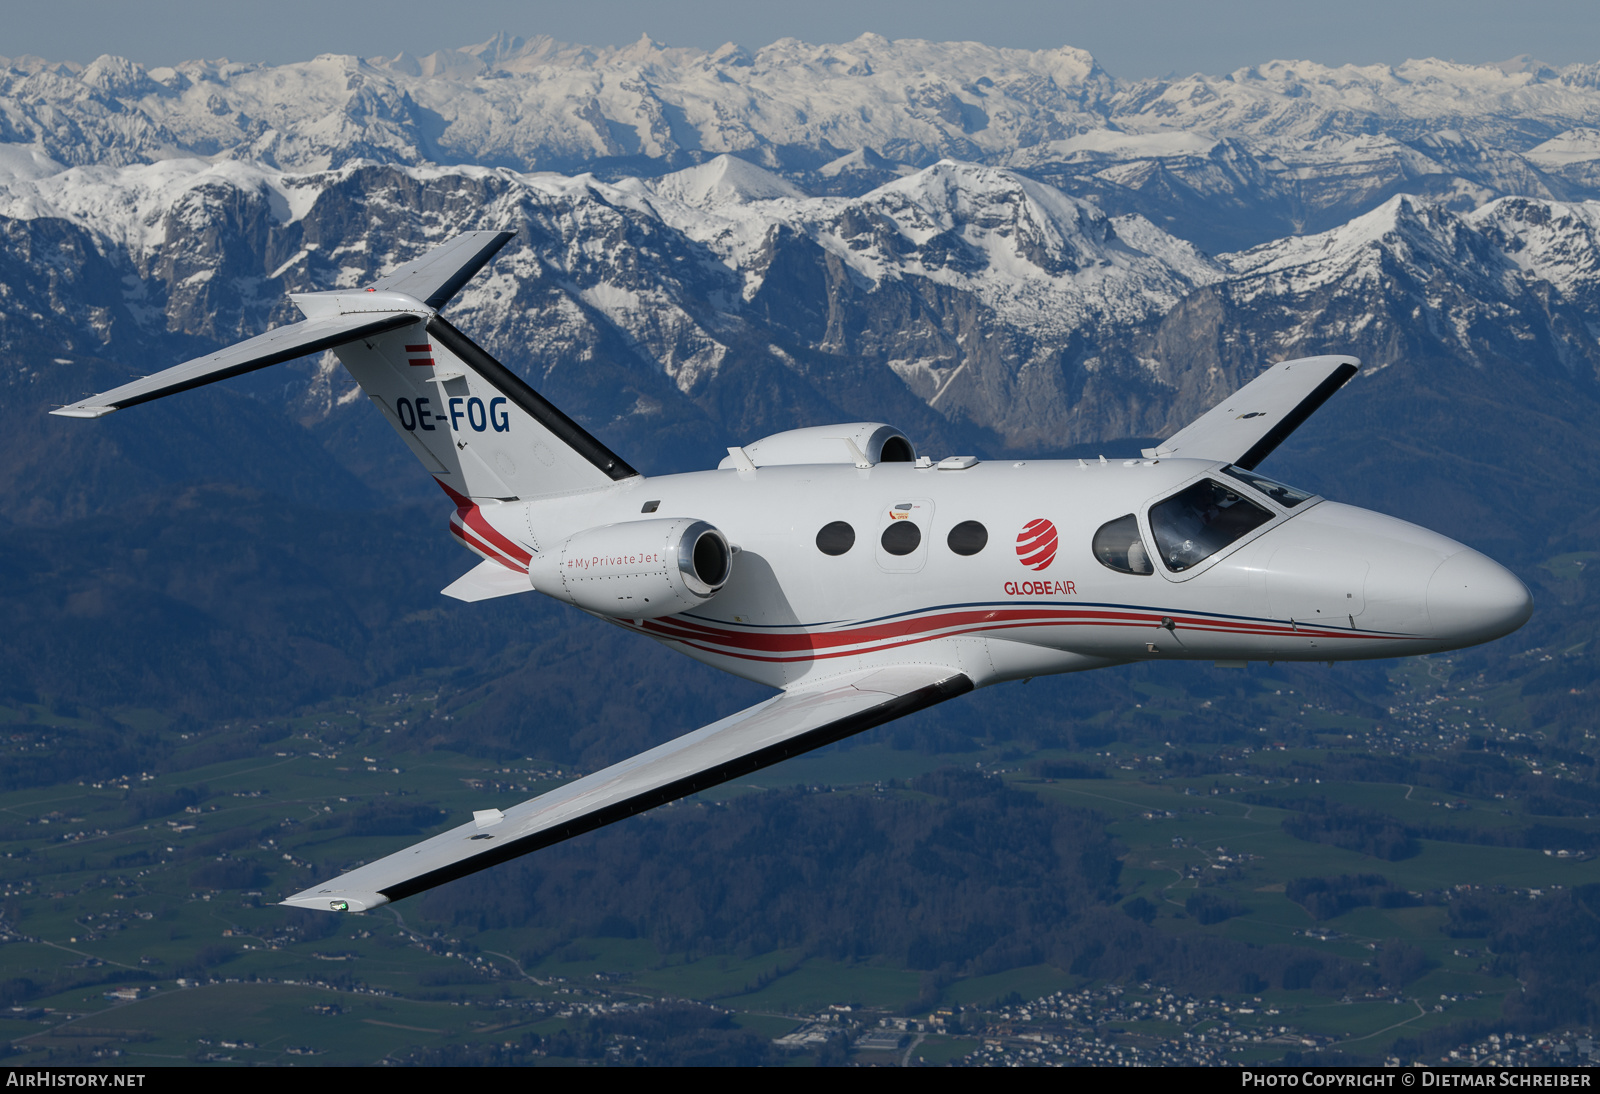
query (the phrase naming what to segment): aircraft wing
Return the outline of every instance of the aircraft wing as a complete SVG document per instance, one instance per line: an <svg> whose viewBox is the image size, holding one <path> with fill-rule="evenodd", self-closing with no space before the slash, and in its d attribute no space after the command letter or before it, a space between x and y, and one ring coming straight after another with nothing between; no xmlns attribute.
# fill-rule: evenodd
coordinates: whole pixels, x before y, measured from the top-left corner
<svg viewBox="0 0 1600 1094"><path fill-rule="evenodd" d="M1359 361L1345 356L1318 356L1276 364L1155 448L1142 451L1146 458L1182 457L1225 461L1245 469L1253 469L1345 383L1359 372Z"/></svg>
<svg viewBox="0 0 1600 1094"><path fill-rule="evenodd" d="M809 687L792 689L747 709L502 812L496 809L476 810L473 821L284 899L283 904L317 910L365 911L573 837L866 730L972 690L972 680L951 666L907 665L864 670Z"/></svg>

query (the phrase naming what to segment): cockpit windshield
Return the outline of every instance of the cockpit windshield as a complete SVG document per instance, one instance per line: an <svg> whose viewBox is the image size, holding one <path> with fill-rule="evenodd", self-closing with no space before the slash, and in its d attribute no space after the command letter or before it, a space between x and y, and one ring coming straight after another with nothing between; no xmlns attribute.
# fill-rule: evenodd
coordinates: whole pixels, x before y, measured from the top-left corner
<svg viewBox="0 0 1600 1094"><path fill-rule="evenodd" d="M1223 473L1233 477L1253 487L1284 508L1292 508L1311 498L1312 494L1299 490L1255 472L1246 470L1231 465L1222 468Z"/></svg>
<svg viewBox="0 0 1600 1094"><path fill-rule="evenodd" d="M1273 513L1247 499L1239 492L1215 480L1205 479L1153 506L1149 513L1149 522L1163 561L1169 570L1179 572L1188 569L1273 519Z"/></svg>

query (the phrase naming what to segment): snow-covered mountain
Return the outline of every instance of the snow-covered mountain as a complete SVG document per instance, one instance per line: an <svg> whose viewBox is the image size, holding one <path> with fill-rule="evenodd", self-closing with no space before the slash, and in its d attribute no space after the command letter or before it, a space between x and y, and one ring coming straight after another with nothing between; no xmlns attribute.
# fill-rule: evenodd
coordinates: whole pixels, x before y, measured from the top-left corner
<svg viewBox="0 0 1600 1094"><path fill-rule="evenodd" d="M1018 375L1031 372L1048 385L1054 356L1066 342L1102 339L1163 314L1189 291L1223 276L1220 265L1137 216L1107 217L1093 205L1005 170L945 161L855 198L807 196L775 174L725 157L654 180L606 183L589 176L524 175L501 169L356 166L306 175L232 161L166 160L154 164L50 170L33 159L0 181L0 214L15 224L77 229L124 285L83 313L62 352L178 334L221 343L293 317L284 295L297 289L356 284L458 231L491 225L514 226L520 237L455 306L462 319L540 380L603 355L691 399L702 396L735 348L747 363L753 351L824 392L835 364L879 367L921 402L1005 433ZM0 348L36 339L38 302L0 314ZM315 414L333 414L339 398L323 387ZM51 307L68 324L74 308Z"/></svg>
<svg viewBox="0 0 1600 1094"><path fill-rule="evenodd" d="M1600 294L1600 204L1503 197L1469 213L1401 195L1335 229L1211 258L1136 214L1108 217L1096 205L1009 170L945 160L854 197L809 195L776 174L729 156L649 180L518 173L505 168L360 165L304 174L229 159L71 168L16 157L0 184L0 211L12 239L0 288L0 350L33 352L47 330L64 361L79 352L115 358L159 344L171 355L239 338L294 317L286 292L361 283L462 229L509 226L519 237L454 306L459 321L541 386L565 392L592 416L763 429L795 411L823 417L847 411L839 392L856 391L955 429L977 427L1004 445L1060 445L1119 435L1152 435L1174 426L1273 359L1337 348L1381 367L1419 355L1481 369L1545 362L1589 383L1600 373L1592 310ZM356 396L329 359L291 392L302 421L336 423ZM52 247L95 255L63 271Z"/></svg>
<svg viewBox="0 0 1600 1094"><path fill-rule="evenodd" d="M1134 212L1214 252L1335 226L1400 192L1437 196L1465 209L1504 194L1563 199L1600 197L1600 64L1553 69L1528 60L1477 67L1432 60L1362 67L1276 61L1225 75L1115 81L1085 52L1068 47L1031 51L866 36L835 46L786 39L756 51L673 49L642 39L629 47L600 49L502 35L478 45L421 57L365 58L331 55L281 67L198 61L151 70L112 56L82 66L13 58L0 73L0 141L27 147L65 164L118 166L184 156L231 157L303 173L358 162L503 166L519 170L652 177L731 153L817 191L855 194L944 158L1024 170L1114 214Z"/></svg>
<svg viewBox="0 0 1600 1094"><path fill-rule="evenodd" d="M1370 370L1328 421L1374 430L1419 390L1436 393L1417 419L1469 389L1487 407L1501 390L1593 411L1600 364L1600 80L1593 69L1410 63L1390 69L1275 63L1223 76L1118 84L1075 49L1030 52L867 37L840 47L784 41L762 50L587 49L505 38L424 58L332 58L278 67L199 63L149 71L106 57L84 68L15 60L0 79L0 375L19 407L75 396L128 368L142 372L295 318L286 292L359 284L462 229L514 227L518 238L451 308L455 320L569 411L655 468L701 465L723 446L793 425L860 417L891 419L936 449L1037 450L1169 432L1275 359L1336 350L1362 356ZM330 359L258 375L242 385L311 430L343 465L380 487L398 453Z"/></svg>

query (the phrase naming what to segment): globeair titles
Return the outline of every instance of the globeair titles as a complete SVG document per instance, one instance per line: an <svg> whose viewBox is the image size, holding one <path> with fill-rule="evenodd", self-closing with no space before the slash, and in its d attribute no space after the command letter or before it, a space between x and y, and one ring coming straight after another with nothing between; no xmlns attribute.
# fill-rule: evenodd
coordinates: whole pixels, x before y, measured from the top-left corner
<svg viewBox="0 0 1600 1094"><path fill-rule="evenodd" d="M1004 583L1003 589L1006 594L1012 596L1041 596L1076 595L1075 583L1071 581L1023 581Z"/></svg>

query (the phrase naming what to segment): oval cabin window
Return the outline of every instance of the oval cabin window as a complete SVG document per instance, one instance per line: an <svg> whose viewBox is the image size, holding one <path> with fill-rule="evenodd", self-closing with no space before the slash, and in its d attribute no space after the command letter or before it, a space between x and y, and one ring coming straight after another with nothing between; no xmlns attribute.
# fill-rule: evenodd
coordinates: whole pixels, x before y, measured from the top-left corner
<svg viewBox="0 0 1600 1094"><path fill-rule="evenodd" d="M855 534L852 525L842 521L834 521L824 526L817 534L816 543L819 550L826 555L837 556L845 554L854 546Z"/></svg>
<svg viewBox="0 0 1600 1094"><path fill-rule="evenodd" d="M1110 569L1126 574L1147 575L1153 573L1153 567L1134 515L1130 514L1104 524L1097 530L1092 543L1093 554L1100 563Z"/></svg>
<svg viewBox="0 0 1600 1094"><path fill-rule="evenodd" d="M921 540L921 532L911 520L901 520L890 524L882 533L881 544L887 553L897 556L909 555L919 547Z"/></svg>
<svg viewBox="0 0 1600 1094"><path fill-rule="evenodd" d="M986 545L988 536L985 526L979 522L968 520L955 525L948 534L947 541L950 550L957 555L972 556L982 551Z"/></svg>

